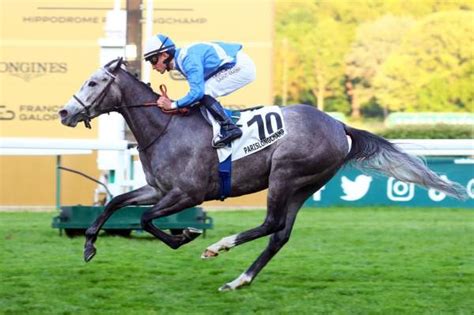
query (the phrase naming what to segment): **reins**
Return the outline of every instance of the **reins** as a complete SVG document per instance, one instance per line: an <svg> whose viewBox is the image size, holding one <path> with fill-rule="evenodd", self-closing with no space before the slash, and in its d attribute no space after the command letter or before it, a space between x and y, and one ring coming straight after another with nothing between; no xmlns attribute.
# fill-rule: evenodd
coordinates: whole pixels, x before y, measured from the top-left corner
<svg viewBox="0 0 474 315"><path fill-rule="evenodd" d="M149 143L144 146L138 146L137 149L139 152L143 152L156 142L166 131L168 126L172 119L173 115L184 115L188 114L189 110L187 108L167 110L162 108L158 106L156 101L149 102L145 102L140 104L128 104L118 107L113 108L117 110L124 108L133 108L142 107L155 106L159 108L164 113L170 116L161 132ZM160 84L160 91L164 97L168 98L167 92L167 88L164 84Z"/></svg>
<svg viewBox="0 0 474 315"><path fill-rule="evenodd" d="M165 132L168 126L171 121L173 115L179 114L181 115L185 115L189 113L189 108L180 108L168 110L158 106L157 101L150 101L138 104L127 104L120 106L115 106L111 109L101 113L109 113L112 111L120 111L126 108L133 108L154 106L159 108L164 113L170 116L161 132L149 143L142 147L140 146L136 147L138 151L143 152L156 142ZM115 80L117 75L115 75L104 67L103 70L112 78L109 81L99 94L94 99L90 104L85 104L78 96L74 94L73 97L83 108L82 114L86 128L91 128L90 121L91 121L91 117L89 109L96 103L100 104L104 98L110 87ZM167 88L163 83L159 87L163 97L169 98L167 94Z"/></svg>
<svg viewBox="0 0 474 315"><path fill-rule="evenodd" d="M161 138L162 135L166 132L167 128L171 121L173 116L169 116L169 118L166 123L164 127L157 137L154 138L151 142L144 146L137 146L137 150L140 152L144 152L147 149L157 141Z"/></svg>
<svg viewBox="0 0 474 315"><path fill-rule="evenodd" d="M131 108L140 107L155 106L159 108L164 113L170 115L174 115L178 114L181 115L185 115L189 113L189 109L187 108L170 109L170 110L165 109L158 106L156 101L149 101L151 102L146 102L138 104L127 104L123 106L116 106L112 109L117 110L124 108ZM163 84L161 84L159 88L160 88L160 91L164 97L169 98L167 94L167 87Z"/></svg>

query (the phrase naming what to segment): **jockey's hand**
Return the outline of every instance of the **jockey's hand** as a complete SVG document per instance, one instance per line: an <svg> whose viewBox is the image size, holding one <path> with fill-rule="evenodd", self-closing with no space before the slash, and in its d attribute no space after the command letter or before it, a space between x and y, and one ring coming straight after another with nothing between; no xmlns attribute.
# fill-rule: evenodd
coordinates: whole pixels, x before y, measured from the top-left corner
<svg viewBox="0 0 474 315"><path fill-rule="evenodd" d="M161 95L157 101L158 107L159 107L165 110L169 110L173 109L172 107L172 103L170 99L166 97L162 96Z"/></svg>

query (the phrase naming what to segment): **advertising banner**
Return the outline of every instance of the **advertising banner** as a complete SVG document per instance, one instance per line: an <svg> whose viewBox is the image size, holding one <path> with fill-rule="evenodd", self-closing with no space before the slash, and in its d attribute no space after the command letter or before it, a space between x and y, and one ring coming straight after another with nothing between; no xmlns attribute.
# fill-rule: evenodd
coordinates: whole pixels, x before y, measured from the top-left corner
<svg viewBox="0 0 474 315"><path fill-rule="evenodd" d="M92 120L92 130L87 129L81 124L74 128L68 128L60 124L57 112L99 66L100 54L99 39L105 36L104 30L107 12L113 9L117 1L111 0L80 1L42 0L1 0L0 5L0 137L57 138L96 139L98 135L98 119ZM189 0L161 1L155 0L153 4L153 34L164 33L173 38L178 46L200 41L229 41L243 44L245 50L253 59L257 67L257 81L228 97L221 100L227 106L247 107L256 104L270 104L272 100L272 57L273 21L273 0L252 1L248 0L209 0L195 1ZM0 186L0 206L21 205L54 205L55 157L0 156L0 167L2 171ZM62 201L67 204L83 203L88 205L92 200L96 184L64 172ZM155 91L161 83L167 84L170 97L179 98L187 92L187 83L175 72L162 75L154 71L149 78ZM98 177L96 154L88 156L64 156L62 160L64 166L82 171L94 177ZM142 39L146 41L145 22L147 1L142 1ZM126 7L126 0L118 2L123 11Z"/></svg>
<svg viewBox="0 0 474 315"><path fill-rule="evenodd" d="M434 189L427 190L413 184L405 183L392 178L383 177L376 174L366 174L352 167L347 167L338 172L333 179L316 193L306 202L306 206L314 207L329 206L402 206L437 207L449 207L474 208L474 160L458 158L429 158L427 162L428 166L443 178L458 182L465 187L469 197L468 201L460 201Z"/></svg>

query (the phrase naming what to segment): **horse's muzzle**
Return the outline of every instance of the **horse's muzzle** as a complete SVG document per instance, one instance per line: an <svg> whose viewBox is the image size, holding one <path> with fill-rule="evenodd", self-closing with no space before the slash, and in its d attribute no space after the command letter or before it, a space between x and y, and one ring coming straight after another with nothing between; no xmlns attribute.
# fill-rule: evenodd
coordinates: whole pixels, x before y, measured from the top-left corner
<svg viewBox="0 0 474 315"><path fill-rule="evenodd" d="M58 113L61 118L62 119L66 118L68 115L68 111L65 109L61 109Z"/></svg>
<svg viewBox="0 0 474 315"><path fill-rule="evenodd" d="M79 118L77 114L76 115L69 112L67 109L63 108L57 112L61 120L61 123L66 126L73 127L75 127L80 119Z"/></svg>

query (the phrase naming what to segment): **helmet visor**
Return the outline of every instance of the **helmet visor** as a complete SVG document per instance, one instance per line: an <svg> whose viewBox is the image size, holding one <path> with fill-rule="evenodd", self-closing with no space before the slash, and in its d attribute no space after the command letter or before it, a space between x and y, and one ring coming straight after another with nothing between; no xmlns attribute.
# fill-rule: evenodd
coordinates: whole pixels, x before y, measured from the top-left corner
<svg viewBox="0 0 474 315"><path fill-rule="evenodd" d="M153 55L168 51L174 49L175 47L174 43L168 38L170 37L166 37L162 40L164 41L160 41L160 46L156 49L151 50L145 53L144 55L146 60L150 59Z"/></svg>

